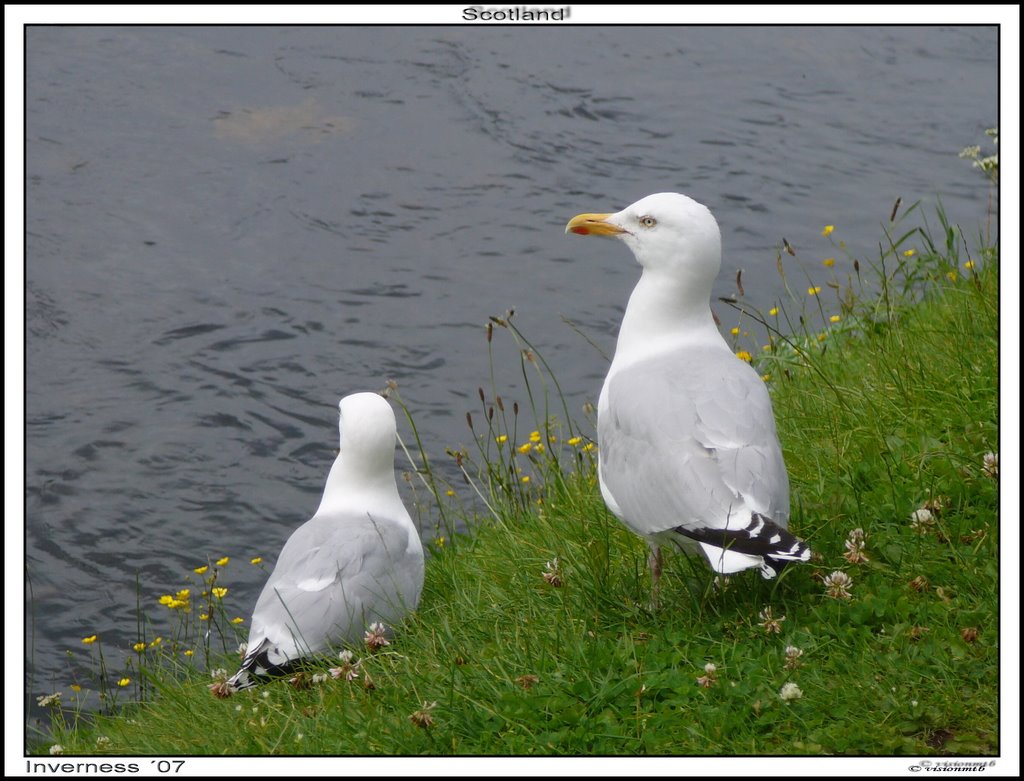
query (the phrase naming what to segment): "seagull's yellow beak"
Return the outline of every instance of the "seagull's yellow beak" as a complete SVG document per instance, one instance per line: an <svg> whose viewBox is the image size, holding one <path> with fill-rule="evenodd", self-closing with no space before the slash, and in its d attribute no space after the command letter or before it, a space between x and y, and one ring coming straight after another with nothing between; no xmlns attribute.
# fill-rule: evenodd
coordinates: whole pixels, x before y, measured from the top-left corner
<svg viewBox="0 0 1024 781"><path fill-rule="evenodd" d="M625 230L607 221L613 215L609 213L605 214L597 214L585 213L573 217L566 226L565 233L571 232L582 235L615 236L626 232Z"/></svg>

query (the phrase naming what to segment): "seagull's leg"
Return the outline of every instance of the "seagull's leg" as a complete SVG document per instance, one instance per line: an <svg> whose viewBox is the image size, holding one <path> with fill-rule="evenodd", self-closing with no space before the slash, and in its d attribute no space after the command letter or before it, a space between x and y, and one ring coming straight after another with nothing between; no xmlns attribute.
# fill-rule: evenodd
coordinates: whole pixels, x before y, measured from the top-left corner
<svg viewBox="0 0 1024 781"><path fill-rule="evenodd" d="M652 610L657 610L659 605L660 579L662 572L662 565L663 561L661 547L657 544L652 544L650 550L648 560L651 573L652 592L651 599Z"/></svg>

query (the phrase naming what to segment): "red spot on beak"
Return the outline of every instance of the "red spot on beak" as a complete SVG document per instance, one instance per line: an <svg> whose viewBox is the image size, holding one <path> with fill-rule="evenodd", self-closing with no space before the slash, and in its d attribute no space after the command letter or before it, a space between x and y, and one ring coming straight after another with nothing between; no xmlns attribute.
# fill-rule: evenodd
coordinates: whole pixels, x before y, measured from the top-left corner
<svg viewBox="0 0 1024 781"><path fill-rule="evenodd" d="M583 235L588 235L591 231L585 226L581 226L570 227L570 231L576 234Z"/></svg>

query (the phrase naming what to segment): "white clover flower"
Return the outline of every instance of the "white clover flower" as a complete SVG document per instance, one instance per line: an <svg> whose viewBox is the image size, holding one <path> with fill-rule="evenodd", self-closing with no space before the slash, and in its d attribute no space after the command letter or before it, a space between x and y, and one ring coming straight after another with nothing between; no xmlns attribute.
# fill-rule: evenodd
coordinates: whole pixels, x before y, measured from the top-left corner
<svg viewBox="0 0 1024 781"><path fill-rule="evenodd" d="M704 669L705 675L697 678L696 681L700 687L709 688L717 682L716 674L717 668L714 663L709 662L705 664Z"/></svg>
<svg viewBox="0 0 1024 781"><path fill-rule="evenodd" d="M801 698L803 693L802 692L798 685L792 682L786 682L781 688L779 695L782 700L787 702Z"/></svg>
<svg viewBox="0 0 1024 781"><path fill-rule="evenodd" d="M111 741L109 737L101 735L97 737L95 741L96 747L101 749L110 747Z"/></svg>
<svg viewBox="0 0 1024 781"><path fill-rule="evenodd" d="M427 729L433 726L434 720L430 712L438 704L435 702L428 703L424 700L422 709L416 711L410 715L410 721L415 725L421 728Z"/></svg>
<svg viewBox="0 0 1024 781"><path fill-rule="evenodd" d="M553 560L546 562L545 571L541 573L544 580L553 587L560 587L563 583L563 578L559 566L558 558L556 556Z"/></svg>
<svg viewBox="0 0 1024 781"><path fill-rule="evenodd" d="M64 752L64 747L60 744L53 744L49 749L49 755L62 755Z"/></svg>
<svg viewBox="0 0 1024 781"><path fill-rule="evenodd" d="M989 452L984 454L983 459L983 469L986 475L993 478L998 478L998 464L999 460L998 453Z"/></svg>
<svg viewBox="0 0 1024 781"><path fill-rule="evenodd" d="M330 668L329 673L332 678L337 679L343 678L347 681L353 681L359 677L359 673L356 665L347 662L339 667Z"/></svg>
<svg viewBox="0 0 1024 781"><path fill-rule="evenodd" d="M380 622L374 622L364 634L364 641L368 649L372 652L380 648L391 645L385 635L386 631L386 626Z"/></svg>
<svg viewBox="0 0 1024 781"><path fill-rule="evenodd" d="M226 680L228 676L227 670L223 668L216 668L210 671L211 678L215 680Z"/></svg>
<svg viewBox="0 0 1024 781"><path fill-rule="evenodd" d="M787 646L785 649L786 662L784 666L787 669L795 669L801 665L800 658L803 654L803 650L794 646Z"/></svg>
<svg viewBox="0 0 1024 781"><path fill-rule="evenodd" d="M317 673L312 676L312 682L315 684L321 684L325 682L331 678L331 675L327 673Z"/></svg>
<svg viewBox="0 0 1024 781"><path fill-rule="evenodd" d="M221 680L212 684L208 687L213 696L219 699L225 699L230 697L238 690L225 680Z"/></svg>
<svg viewBox="0 0 1024 781"><path fill-rule="evenodd" d="M910 524L912 529L919 532L923 532L934 523L934 516L930 509L923 507L914 511L910 516L911 522Z"/></svg>
<svg viewBox="0 0 1024 781"><path fill-rule="evenodd" d="M826 587L826 594L831 597L837 599L850 599L851 595L848 590L852 585L852 579L842 571L834 571L823 580Z"/></svg>
<svg viewBox="0 0 1024 781"><path fill-rule="evenodd" d="M845 543L846 552L842 555L846 560L852 564L857 564L866 562L869 560L863 552L865 541L865 534L862 528L858 528L851 531Z"/></svg>
<svg viewBox="0 0 1024 781"><path fill-rule="evenodd" d="M350 664L352 663L354 656L353 651L345 649L338 653L338 657L342 662Z"/></svg>
<svg viewBox="0 0 1024 781"><path fill-rule="evenodd" d="M785 616L773 617L772 612L772 608L769 606L759 612L759 618L761 621L761 625L767 633L781 633L781 622L787 619Z"/></svg>
<svg viewBox="0 0 1024 781"><path fill-rule="evenodd" d="M37 702L39 706L44 708L55 705L59 706L60 705L62 693L58 691L51 694L37 697Z"/></svg>

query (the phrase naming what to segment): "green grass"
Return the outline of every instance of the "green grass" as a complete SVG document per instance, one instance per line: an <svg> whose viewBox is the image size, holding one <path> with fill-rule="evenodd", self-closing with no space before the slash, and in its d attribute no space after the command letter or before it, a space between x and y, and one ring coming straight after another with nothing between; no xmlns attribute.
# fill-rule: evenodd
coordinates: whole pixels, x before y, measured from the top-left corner
<svg viewBox="0 0 1024 781"><path fill-rule="evenodd" d="M795 327L758 361L771 380L776 416L792 483L794 531L812 544L816 559L769 583L750 570L717 587L705 563L680 555L668 556L658 609L651 609L645 546L606 511L596 486L593 452L548 400L557 394L542 363L507 319L495 320L515 338L529 390L522 406L481 391L482 412L474 415L476 451L451 451L471 483L446 489L432 469L423 474L450 519L474 496L493 511L463 535L440 529L429 561L421 605L389 646L374 654L355 648L360 677L297 688L282 681L220 701L209 694L210 675L184 663L142 666L146 702L73 722L64 710L38 752L58 742L67 754L356 754L956 755L998 754L998 481L984 469L983 455L997 449L998 258L991 248L964 270L956 233L945 223L937 246L924 231L905 234L879 253L880 295L851 292L864 268L833 289L841 321L819 339L808 312L790 315ZM821 579L839 569L852 578L849 600L828 597ZM866 562L853 564L842 556L849 532L864 529ZM911 514L932 500L933 522L912 529ZM787 669L786 646L802 649L798 667ZM769 607L781 631L769 632L759 614ZM795 683L803 696L784 702L780 689ZM716 666L710 688L697 684L709 662ZM911 259L904 252L910 240L920 248Z"/></svg>

